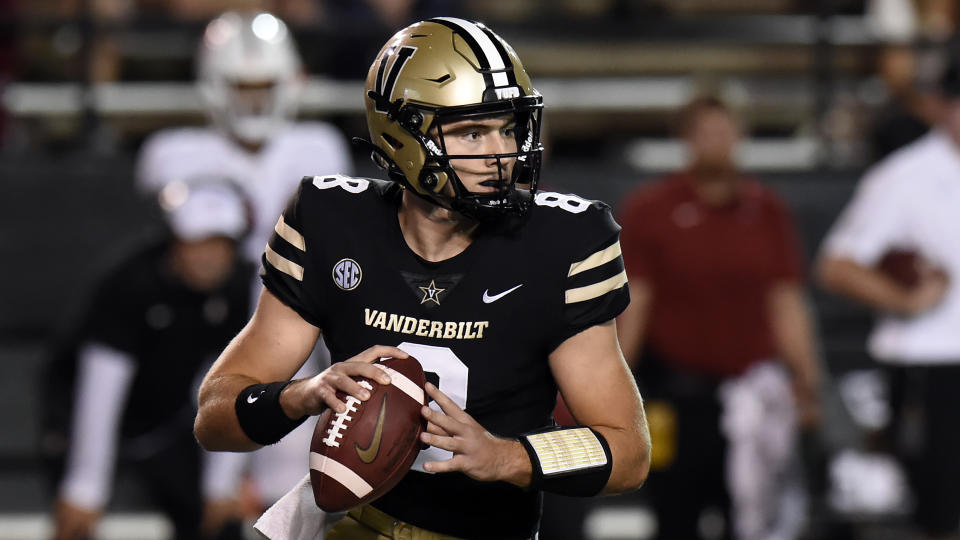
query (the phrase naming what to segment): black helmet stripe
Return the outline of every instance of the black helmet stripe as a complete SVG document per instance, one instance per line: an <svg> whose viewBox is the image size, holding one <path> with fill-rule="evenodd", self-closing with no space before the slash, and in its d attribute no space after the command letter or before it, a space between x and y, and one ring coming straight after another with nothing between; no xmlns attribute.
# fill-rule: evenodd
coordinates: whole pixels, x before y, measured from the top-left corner
<svg viewBox="0 0 960 540"><path fill-rule="evenodd" d="M376 91L382 95L385 100L389 101L392 96L396 81L407 60L416 52L417 48L409 46L403 46L389 54L385 55L378 69L376 81ZM388 62L393 57L393 62L387 75L386 81L384 81L384 74ZM377 111L385 112L378 102Z"/></svg>
<svg viewBox="0 0 960 540"><path fill-rule="evenodd" d="M474 53L483 71L484 80L487 87L505 87L511 83L506 70L513 67L508 58L497 47L492 39L482 30L480 25L463 19L448 17L437 17L430 21L449 27L465 41Z"/></svg>

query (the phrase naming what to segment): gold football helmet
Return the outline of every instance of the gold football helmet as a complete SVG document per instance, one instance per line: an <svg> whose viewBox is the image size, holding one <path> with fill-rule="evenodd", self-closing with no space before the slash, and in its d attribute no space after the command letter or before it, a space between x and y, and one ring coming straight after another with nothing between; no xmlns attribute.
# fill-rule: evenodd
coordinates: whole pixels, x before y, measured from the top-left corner
<svg viewBox="0 0 960 540"><path fill-rule="evenodd" d="M515 51L502 39L482 24L457 18L441 17L413 24L394 35L381 50L369 70L365 86L366 115L371 141L367 144L376 163L387 170L390 178L401 183L429 201L476 219L486 220L525 213L531 206L536 191L543 148L540 141L542 97L533 87ZM517 152L479 155L449 155L443 141L443 125L462 119L514 115ZM451 159L497 159L499 174L496 191L480 193L468 191L450 164ZM507 179L505 162L513 160L512 173Z"/></svg>

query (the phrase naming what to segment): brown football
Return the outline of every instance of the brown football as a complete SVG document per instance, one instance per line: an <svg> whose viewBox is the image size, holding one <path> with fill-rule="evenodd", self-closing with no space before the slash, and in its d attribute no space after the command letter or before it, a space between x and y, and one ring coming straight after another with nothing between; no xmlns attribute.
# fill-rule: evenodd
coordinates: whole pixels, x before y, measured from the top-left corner
<svg viewBox="0 0 960 540"><path fill-rule="evenodd" d="M418 361L411 356L405 359L389 358L376 363L390 374L391 383L386 386L365 378L355 377L372 395L366 402L338 393L339 398L347 404L347 412L338 414L330 408L321 414L316 425L311 443L310 464L310 477L317 506L328 512L342 511L373 501L393 488L409 470L421 448L420 435L425 428L425 422L420 411L425 402L425 375Z"/></svg>
<svg viewBox="0 0 960 540"><path fill-rule="evenodd" d="M904 287L909 288L915 287L919 283L920 277L924 262L918 253L914 251L897 249L886 252L877 265L878 269L898 284Z"/></svg>

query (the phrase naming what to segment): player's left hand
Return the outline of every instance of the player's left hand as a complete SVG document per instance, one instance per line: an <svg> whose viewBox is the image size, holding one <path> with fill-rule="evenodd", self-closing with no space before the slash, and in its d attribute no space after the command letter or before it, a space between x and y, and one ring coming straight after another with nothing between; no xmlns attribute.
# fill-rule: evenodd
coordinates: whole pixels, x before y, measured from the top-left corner
<svg viewBox="0 0 960 540"><path fill-rule="evenodd" d="M428 422L426 431L422 432L421 439L424 443L453 452L451 460L424 462L424 470L434 473L459 471L478 481L507 481L522 487L530 483L531 465L527 454L520 442L494 436L434 385L427 382L425 389L443 411L439 412L424 405L421 412Z"/></svg>

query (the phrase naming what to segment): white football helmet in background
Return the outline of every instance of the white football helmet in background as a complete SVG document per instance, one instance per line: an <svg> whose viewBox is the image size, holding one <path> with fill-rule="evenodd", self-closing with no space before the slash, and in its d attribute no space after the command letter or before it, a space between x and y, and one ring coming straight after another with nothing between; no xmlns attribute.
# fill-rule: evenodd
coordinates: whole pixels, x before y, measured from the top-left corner
<svg viewBox="0 0 960 540"><path fill-rule="evenodd" d="M263 12L251 13L227 12L210 22L206 27L198 53L197 64L199 90L207 105L214 121L218 126L245 143L258 144L263 142L294 117L302 84L301 62L289 30L283 22L271 14Z"/></svg>

